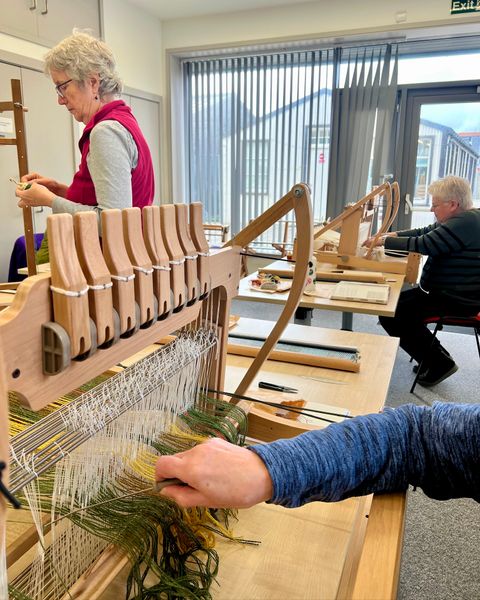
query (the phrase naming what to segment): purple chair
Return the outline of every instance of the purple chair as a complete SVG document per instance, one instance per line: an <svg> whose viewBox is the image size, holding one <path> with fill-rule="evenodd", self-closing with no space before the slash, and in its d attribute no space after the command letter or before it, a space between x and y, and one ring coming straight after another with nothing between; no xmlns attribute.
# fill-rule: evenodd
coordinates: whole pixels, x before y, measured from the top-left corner
<svg viewBox="0 0 480 600"><path fill-rule="evenodd" d="M8 281L13 282L25 280L26 276L18 273L18 269L27 266L25 237L21 236L15 241L10 260L9 268ZM40 248L44 235L43 233L34 234L34 246L36 251Z"/></svg>

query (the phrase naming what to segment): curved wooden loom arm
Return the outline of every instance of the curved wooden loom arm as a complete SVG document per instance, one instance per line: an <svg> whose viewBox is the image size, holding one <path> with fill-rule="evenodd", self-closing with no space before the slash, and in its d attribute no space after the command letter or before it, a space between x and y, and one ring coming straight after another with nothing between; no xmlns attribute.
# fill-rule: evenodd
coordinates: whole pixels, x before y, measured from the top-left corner
<svg viewBox="0 0 480 600"><path fill-rule="evenodd" d="M290 191L263 214L253 221L224 246L239 246L243 248L249 244L257 237L293 209L294 211L297 231L310 232L309 234L300 236L298 240L297 255L290 292L284 308L276 324L255 358L236 390L237 394L243 395L273 348L278 341L282 333L299 304L304 288L307 276L308 264L312 254L313 238L313 220L309 190L305 184L297 184Z"/></svg>
<svg viewBox="0 0 480 600"><path fill-rule="evenodd" d="M392 189L389 183L385 191L386 201L387 199L387 205L385 211L385 215L383 219L382 225L377 233L377 236L380 232L380 235L384 234L388 229L388 225L390 221L391 215L393 211L392 208Z"/></svg>
<svg viewBox="0 0 480 600"><path fill-rule="evenodd" d="M395 220L397 216L400 204L400 194L399 185L396 181L391 184L392 191L393 207L392 211L386 230L387 231L389 230Z"/></svg>
<svg viewBox="0 0 480 600"><path fill-rule="evenodd" d="M314 239L318 239L322 234L331 229L335 230L341 226L343 220L364 206L368 202L373 199L376 195L381 194L385 191L390 184L387 182L373 190L368 194L359 200L353 205L347 208L339 215L314 233Z"/></svg>
<svg viewBox="0 0 480 600"><path fill-rule="evenodd" d="M392 214L393 214L392 205L392 191L391 186L388 182L385 184L387 186L384 191L387 201L386 214L384 219L382 225L377 232L373 237L373 240L365 256L368 259L372 257L373 252L378 240L385 234L388 229Z"/></svg>
<svg viewBox="0 0 480 600"><path fill-rule="evenodd" d="M373 252L373 249L378 238L382 235L388 232L396 217L398 213L400 202L400 193L399 186L398 182L393 182L389 190L390 215L389 215L388 219L385 219L381 229L375 237L374 241L366 255L366 258L370 258Z"/></svg>

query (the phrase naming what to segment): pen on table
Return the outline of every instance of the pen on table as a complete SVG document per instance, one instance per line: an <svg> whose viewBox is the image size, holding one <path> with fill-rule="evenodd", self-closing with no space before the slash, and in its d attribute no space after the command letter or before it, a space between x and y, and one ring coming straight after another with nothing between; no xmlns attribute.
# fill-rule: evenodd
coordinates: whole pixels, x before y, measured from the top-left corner
<svg viewBox="0 0 480 600"><path fill-rule="evenodd" d="M261 388L276 391L288 393L296 393L298 390L294 388L261 381L261 382L258 383L258 387Z"/></svg>

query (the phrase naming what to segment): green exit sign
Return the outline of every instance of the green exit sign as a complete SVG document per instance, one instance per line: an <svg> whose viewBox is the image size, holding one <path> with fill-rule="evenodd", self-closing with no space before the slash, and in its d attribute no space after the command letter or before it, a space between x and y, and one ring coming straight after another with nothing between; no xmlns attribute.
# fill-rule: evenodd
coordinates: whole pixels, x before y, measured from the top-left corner
<svg viewBox="0 0 480 600"><path fill-rule="evenodd" d="M480 0L452 0L451 5L451 11L450 9L451 14L457 14L475 12L480 12Z"/></svg>

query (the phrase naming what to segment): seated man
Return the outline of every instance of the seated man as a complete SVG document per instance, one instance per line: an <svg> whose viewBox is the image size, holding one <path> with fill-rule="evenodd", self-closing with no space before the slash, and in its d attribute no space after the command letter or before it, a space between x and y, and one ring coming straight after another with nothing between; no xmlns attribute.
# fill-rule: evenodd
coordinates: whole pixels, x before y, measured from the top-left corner
<svg viewBox="0 0 480 600"><path fill-rule="evenodd" d="M380 317L380 322L389 335L399 337L401 347L419 363L429 350L433 335L424 322L427 317L444 315L471 316L480 311L480 210L473 208L471 189L468 181L457 176L448 176L431 184L427 190L432 197L431 209L435 214L436 222L428 227L388 233L377 241L377 245L384 245L386 250L403 250L420 253L429 257L423 269L419 286L401 293L394 318ZM428 356L428 363L423 367L417 382L426 387L433 386L453 374L458 368L453 359L437 341ZM369 238L363 245L371 245L373 238Z"/></svg>

